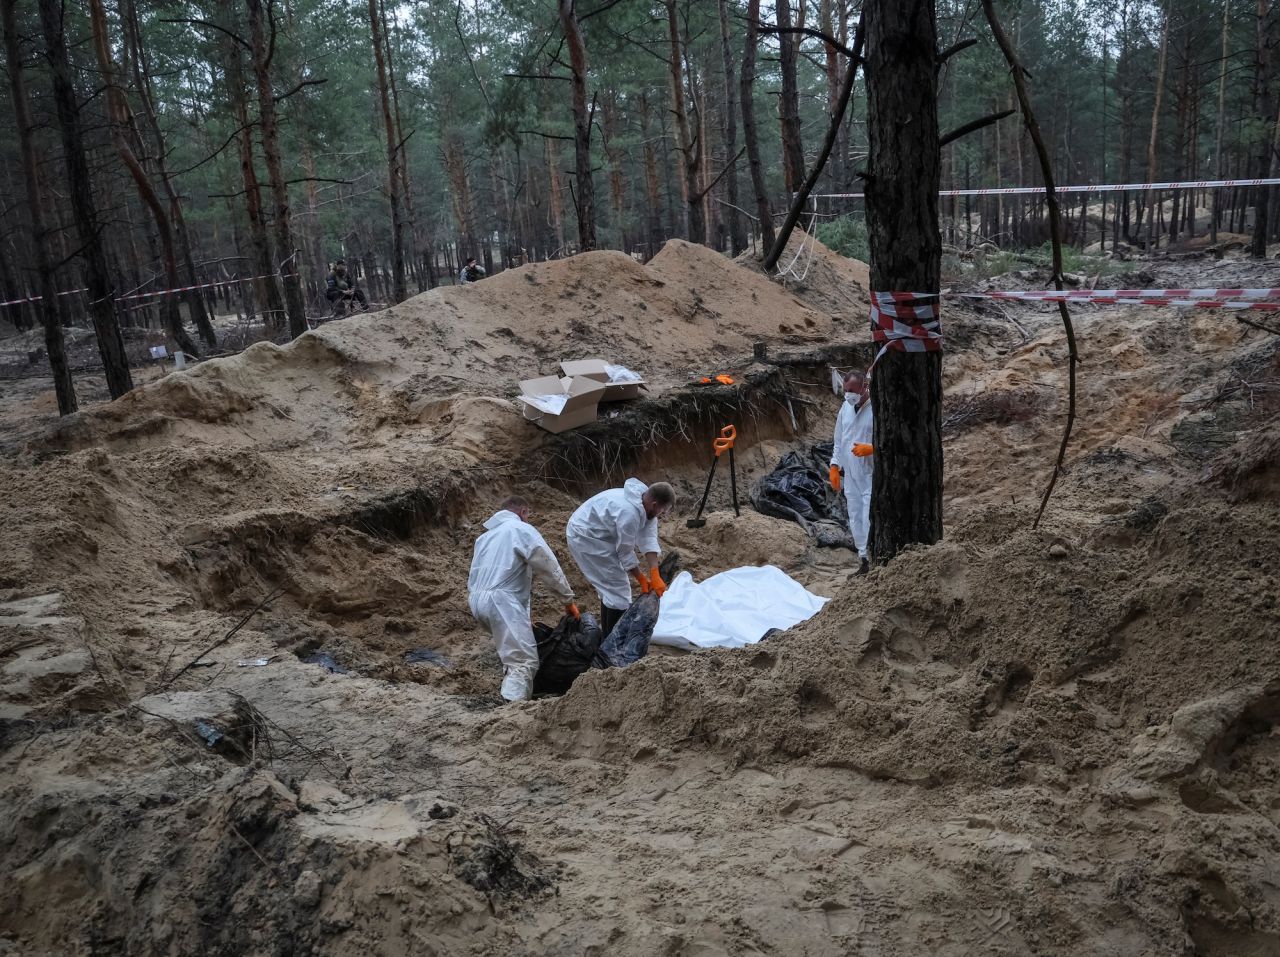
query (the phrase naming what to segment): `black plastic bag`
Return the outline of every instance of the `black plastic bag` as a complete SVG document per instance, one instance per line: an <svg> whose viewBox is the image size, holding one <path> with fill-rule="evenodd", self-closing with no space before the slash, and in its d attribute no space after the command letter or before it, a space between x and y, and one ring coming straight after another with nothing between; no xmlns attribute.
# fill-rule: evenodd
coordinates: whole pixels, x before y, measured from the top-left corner
<svg viewBox="0 0 1280 957"><path fill-rule="evenodd" d="M806 450L787 452L771 473L760 480L751 491L751 503L761 514L798 522L820 546L853 548L853 541L848 529L848 516L845 496L831 488L828 475L833 443L820 443Z"/></svg>
<svg viewBox="0 0 1280 957"><path fill-rule="evenodd" d="M631 604L602 643L593 661L593 666L598 668L623 667L633 664L647 654L650 642L659 614L660 601L656 594L650 592L637 597Z"/></svg>
<svg viewBox="0 0 1280 957"><path fill-rule="evenodd" d="M580 620L568 615L563 616L553 629L540 623L534 625L534 632L537 643L540 665L534 679L533 692L558 695L566 693L576 677L590 668L603 640L601 625L592 613L582 613Z"/></svg>

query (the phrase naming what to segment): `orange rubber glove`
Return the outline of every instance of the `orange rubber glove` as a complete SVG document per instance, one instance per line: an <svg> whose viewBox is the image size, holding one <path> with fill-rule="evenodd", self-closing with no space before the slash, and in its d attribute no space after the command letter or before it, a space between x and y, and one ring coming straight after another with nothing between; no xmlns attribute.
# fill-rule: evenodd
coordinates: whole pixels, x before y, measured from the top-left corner
<svg viewBox="0 0 1280 957"><path fill-rule="evenodd" d="M653 591L660 599L667 589L667 585L663 580L660 575L659 569L655 567L650 571L650 584Z"/></svg>
<svg viewBox="0 0 1280 957"><path fill-rule="evenodd" d="M652 589L648 578L643 570L638 566L630 572L640 587L641 594L646 594Z"/></svg>
<svg viewBox="0 0 1280 957"><path fill-rule="evenodd" d="M829 481L831 486L834 491L839 492L841 488L841 479L839 466L832 464L829 468Z"/></svg>
<svg viewBox="0 0 1280 957"><path fill-rule="evenodd" d="M570 602L564 606L565 612L576 620L581 620L581 615L576 603Z"/></svg>
<svg viewBox="0 0 1280 957"><path fill-rule="evenodd" d="M875 452L873 445L866 443L856 443L852 450L853 454L857 457L866 457L871 455Z"/></svg>

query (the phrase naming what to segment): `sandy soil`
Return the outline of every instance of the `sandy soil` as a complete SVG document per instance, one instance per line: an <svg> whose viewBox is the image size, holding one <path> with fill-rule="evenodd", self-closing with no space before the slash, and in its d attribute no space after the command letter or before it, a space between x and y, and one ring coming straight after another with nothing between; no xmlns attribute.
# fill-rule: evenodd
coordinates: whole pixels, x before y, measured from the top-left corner
<svg viewBox="0 0 1280 957"><path fill-rule="evenodd" d="M942 954L1270 955L1280 951L1279 655L1277 585L1280 341L1221 313L1144 309L1080 309L1080 410L1067 467L1040 530L1030 528L1062 427L1064 347L1055 312L1031 305L954 307L946 319L947 538L857 578L848 551L813 547L798 527L731 508L719 484L706 529L684 528L705 474L705 441L727 414L739 419L744 490L790 448L824 437L837 408L826 364L862 338L865 268L816 247L805 280L785 287L699 247L673 242L646 268L611 252L521 268L470 287L436 290L385 312L332 323L286 347L258 344L56 423L35 385L9 391L3 403L5 513L0 532L0 847L0 953L29 954ZM632 472L675 480L684 498L662 536L696 575L770 561L834 600L811 622L751 649L652 656L629 670L587 674L564 698L502 705L497 660L465 608L465 577L477 525L511 489L535 500L534 521L564 558L563 523L581 495ZM556 360L602 354L646 373L652 394L576 435L554 438L522 421L513 401L517 378L554 371ZM1177 285L1212 268L1215 285L1278 284L1245 260L1143 263L1159 283ZM755 342L810 361L778 370L751 362ZM720 370L740 378L731 390L688 384ZM315 651L333 656L346 674L302 662ZM420 648L445 660L405 663Z"/></svg>

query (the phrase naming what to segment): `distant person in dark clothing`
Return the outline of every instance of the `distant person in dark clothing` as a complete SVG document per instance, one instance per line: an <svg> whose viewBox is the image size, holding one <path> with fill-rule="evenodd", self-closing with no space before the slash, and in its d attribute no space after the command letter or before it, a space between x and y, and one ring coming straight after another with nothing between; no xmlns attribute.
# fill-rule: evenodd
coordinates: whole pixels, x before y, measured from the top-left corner
<svg viewBox="0 0 1280 957"><path fill-rule="evenodd" d="M461 271L459 279L460 284L467 284L476 282L485 277L486 273L483 267L478 266L476 258L472 257L467 260L465 265Z"/></svg>
<svg viewBox="0 0 1280 957"><path fill-rule="evenodd" d="M368 309L368 300L355 279L347 270L345 260L340 258L336 261L327 277L326 297L333 305L335 314L345 313L347 305L354 300L364 309Z"/></svg>

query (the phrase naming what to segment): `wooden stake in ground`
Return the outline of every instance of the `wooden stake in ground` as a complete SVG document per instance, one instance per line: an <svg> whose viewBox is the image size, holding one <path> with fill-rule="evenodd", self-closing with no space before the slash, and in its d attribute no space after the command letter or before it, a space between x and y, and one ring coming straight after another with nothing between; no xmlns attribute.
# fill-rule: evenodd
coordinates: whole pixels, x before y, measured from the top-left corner
<svg viewBox="0 0 1280 957"><path fill-rule="evenodd" d="M878 292L902 291L937 293L940 287L941 239L938 226L940 158L937 112L936 20L933 1L867 0L863 8L866 34L864 64L868 93L869 155L865 189L872 289ZM872 380L875 444L870 548L877 562L888 561L909 544L932 544L941 538L943 458L941 424L942 393L941 352L907 352L889 349L877 365Z"/></svg>
<svg viewBox="0 0 1280 957"><path fill-rule="evenodd" d="M1063 290L1062 226L1060 210L1056 195L1055 184L1049 155L1031 106L1025 79L1025 72L1007 35L1000 24L991 0L983 0L983 8L996 40L1009 64L1025 125L1038 156L1045 186L1052 247L1053 281L1056 289ZM1044 493L1033 527L1038 526L1062 469L1071 434L1076 412L1076 366L1079 360L1073 326L1066 303L1062 300L1058 304L1068 344L1068 378L1069 384L1067 421L1052 475Z"/></svg>

